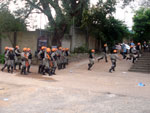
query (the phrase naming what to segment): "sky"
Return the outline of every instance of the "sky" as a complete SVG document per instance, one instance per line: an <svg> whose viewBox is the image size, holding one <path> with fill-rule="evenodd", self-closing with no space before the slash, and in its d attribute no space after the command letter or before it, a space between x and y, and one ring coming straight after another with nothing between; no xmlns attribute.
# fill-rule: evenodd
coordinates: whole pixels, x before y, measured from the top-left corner
<svg viewBox="0 0 150 113"><path fill-rule="evenodd" d="M118 4L116 9L116 13L114 14L115 18L121 20L125 22L126 25L127 23L128 28L131 30L133 23L132 19L134 15L133 10L128 6L124 9L121 8L121 4ZM39 28L44 29L48 22L48 21L47 17L43 14L37 14L33 13L35 14L30 15L30 21L28 21L28 29L30 30L41 29ZM95 5L96 4L98 0L91 0L91 2L90 0L91 4ZM12 10L17 8L13 5L13 2L10 6L11 11ZM18 6L20 7L23 7L22 2L18 2ZM134 4L133 8L134 6L137 10L139 7L137 6L139 5L134 3ZM137 2L141 0L137 0L136 0Z"/></svg>

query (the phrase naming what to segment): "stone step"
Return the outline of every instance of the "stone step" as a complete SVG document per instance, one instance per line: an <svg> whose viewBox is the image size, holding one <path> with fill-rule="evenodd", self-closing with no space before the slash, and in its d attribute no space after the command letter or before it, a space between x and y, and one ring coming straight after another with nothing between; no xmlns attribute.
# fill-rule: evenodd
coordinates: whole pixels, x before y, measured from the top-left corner
<svg viewBox="0 0 150 113"><path fill-rule="evenodd" d="M150 64L150 61L141 61L137 60L136 63L145 63Z"/></svg>
<svg viewBox="0 0 150 113"><path fill-rule="evenodd" d="M150 73L150 53L143 53L141 57L137 59L138 60L134 63L136 64L132 64L134 65L129 69L129 71L134 72L148 73Z"/></svg>
<svg viewBox="0 0 150 113"><path fill-rule="evenodd" d="M150 58L137 58L137 60L150 60Z"/></svg>
<svg viewBox="0 0 150 113"><path fill-rule="evenodd" d="M150 58L140 58L137 60L150 60Z"/></svg>
<svg viewBox="0 0 150 113"><path fill-rule="evenodd" d="M150 68L148 67L133 67L130 69L141 69L150 70Z"/></svg>
<svg viewBox="0 0 150 113"><path fill-rule="evenodd" d="M146 73L150 74L150 70L145 70L133 69L129 69L130 72L139 72Z"/></svg>
<svg viewBox="0 0 150 113"><path fill-rule="evenodd" d="M137 62L133 65L145 65L149 66L150 64L150 63L145 63Z"/></svg>
<svg viewBox="0 0 150 113"><path fill-rule="evenodd" d="M134 67L150 67L150 65L133 65L135 66L131 66Z"/></svg>

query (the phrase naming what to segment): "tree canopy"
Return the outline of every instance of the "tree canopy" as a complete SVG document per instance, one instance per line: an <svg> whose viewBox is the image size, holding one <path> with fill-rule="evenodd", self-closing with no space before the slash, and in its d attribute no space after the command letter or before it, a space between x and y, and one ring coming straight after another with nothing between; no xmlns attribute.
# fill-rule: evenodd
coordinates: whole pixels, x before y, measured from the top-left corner
<svg viewBox="0 0 150 113"><path fill-rule="evenodd" d="M123 25L123 22L118 20L114 18L113 13L115 12L115 8L116 2L113 0L108 0L105 2L104 2L101 0L99 0L98 4L95 6L94 6L89 10L84 11L83 15L82 26L83 29L87 29L88 26L88 32L98 39L104 41L102 42L107 43L111 46L118 42L121 42L123 38L127 37L129 33L128 29L124 23Z"/></svg>
<svg viewBox="0 0 150 113"><path fill-rule="evenodd" d="M36 9L37 10L43 13L47 16L49 23L49 30L54 32L54 36L52 44L61 45L60 43L62 38L67 31L69 31L70 27L73 23L73 19L75 21L74 25L78 27L81 26L81 21L83 20L82 15L85 10L88 10L89 6L89 0L23 0L21 1L25 3L25 7L22 8L17 11L17 14L22 17L26 19L31 12ZM106 5L104 1L105 0L99 0L99 6L101 6L106 10L102 10L104 11L100 13L103 15L107 15L102 13L112 13L110 12L112 9L115 10L114 7L115 7L114 3L122 1L125 4L123 4L124 6L129 4L129 3L134 0L107 0ZM13 0L14 2L19 1L17 0ZM111 8L109 8L109 6L114 6ZM53 15L53 10L55 13L55 15ZM112 3L113 5L110 4Z"/></svg>
<svg viewBox="0 0 150 113"><path fill-rule="evenodd" d="M26 30L26 24L21 19L13 17L15 16L13 15L7 10L1 10L0 13L0 33L5 32L11 32L22 31Z"/></svg>
<svg viewBox="0 0 150 113"><path fill-rule="evenodd" d="M31 11L37 10L46 15L48 19L49 23L49 27L50 31L53 31L54 35L52 43L54 44L52 45L61 45L61 40L64 35L67 31L69 31L70 26L72 23L73 17L75 20L75 25L79 26L81 22L82 18L82 13L85 8L88 8L89 0L23 0L21 1L25 3L25 7L22 8L15 12L17 15L25 19L26 18L33 12ZM16 3L17 0L12 0ZM53 12L55 12L55 15L53 15Z"/></svg>
<svg viewBox="0 0 150 113"><path fill-rule="evenodd" d="M150 31L149 33L150 29L150 8L142 8L137 11L136 12L136 13L133 18L134 23L133 28L134 33L135 35L134 40L139 41L141 42L150 40Z"/></svg>

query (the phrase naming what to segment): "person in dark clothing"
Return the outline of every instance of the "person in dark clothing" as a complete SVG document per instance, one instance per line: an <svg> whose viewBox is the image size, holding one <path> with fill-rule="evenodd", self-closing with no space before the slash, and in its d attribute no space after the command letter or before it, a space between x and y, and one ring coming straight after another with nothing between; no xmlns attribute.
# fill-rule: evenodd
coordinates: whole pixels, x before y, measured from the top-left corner
<svg viewBox="0 0 150 113"><path fill-rule="evenodd" d="M136 63L135 62L138 57L138 56L137 52L136 47L131 45L130 48L130 49L129 53L130 51L129 55L130 54L128 58L127 56L127 61L128 59L133 61L132 62L132 63Z"/></svg>
<svg viewBox="0 0 150 113"><path fill-rule="evenodd" d="M138 58L140 57L141 51L141 44L139 43L137 43L136 50L137 50Z"/></svg>
<svg viewBox="0 0 150 113"><path fill-rule="evenodd" d="M127 49L125 44L124 42L121 46L123 59L124 59L128 56L126 56L127 53Z"/></svg>
<svg viewBox="0 0 150 113"><path fill-rule="evenodd" d="M113 52L110 56L110 59L112 63L111 69L110 67L109 71L111 74L113 69L114 72L116 67L116 62L118 58L120 60L117 54L117 50L115 50L117 49L113 50Z"/></svg>
<svg viewBox="0 0 150 113"><path fill-rule="evenodd" d="M58 70L62 69L63 67L63 54L62 47L59 47L57 51L57 56L58 54L57 60Z"/></svg>
<svg viewBox="0 0 150 113"><path fill-rule="evenodd" d="M150 53L150 42L149 40L148 49Z"/></svg>
<svg viewBox="0 0 150 113"><path fill-rule="evenodd" d="M29 66L27 68L27 72L30 73L31 73L30 70L31 65L32 61L32 56L31 49L29 47L27 50L28 54L28 58Z"/></svg>
<svg viewBox="0 0 150 113"><path fill-rule="evenodd" d="M56 72L57 64L57 51L56 53L57 49L56 48L52 48L52 52L51 57L53 65L52 68L52 74L55 75L56 75L55 70Z"/></svg>
<svg viewBox="0 0 150 113"><path fill-rule="evenodd" d="M39 66L38 73L42 74L44 69L44 61L43 60L45 55L45 51L46 47L42 46L41 49L38 54L38 58L40 62Z"/></svg>
<svg viewBox="0 0 150 113"><path fill-rule="evenodd" d="M88 69L89 71L94 64L95 58L95 54L94 56L95 51L96 50L92 49L89 54L89 60Z"/></svg>
<svg viewBox="0 0 150 113"><path fill-rule="evenodd" d="M27 48L23 48L23 52L21 53L22 65L21 74L27 75L28 74L27 71L27 67L29 66L28 57Z"/></svg>
<svg viewBox="0 0 150 113"><path fill-rule="evenodd" d="M19 70L21 70L21 53L19 47L20 46L16 46L14 50L15 56L15 61L14 68L16 71L16 66L19 65Z"/></svg>
<svg viewBox="0 0 150 113"><path fill-rule="evenodd" d="M102 52L102 57L98 58L98 63L100 59L101 61L101 59L105 58L105 62L108 62L107 58L107 54L108 48L107 44L104 44L103 53Z"/></svg>
<svg viewBox="0 0 150 113"><path fill-rule="evenodd" d="M143 47L144 48L144 52L146 52L147 48L147 44L145 40L144 42Z"/></svg>
<svg viewBox="0 0 150 113"><path fill-rule="evenodd" d="M8 72L14 73L13 72L14 67L15 53L13 52L13 48L9 48L8 59ZM10 69L11 67L11 71Z"/></svg>
<svg viewBox="0 0 150 113"><path fill-rule="evenodd" d="M66 65L68 65L69 61L68 56L69 58L69 48L65 48L65 53L66 61Z"/></svg>
<svg viewBox="0 0 150 113"><path fill-rule="evenodd" d="M44 58L45 60L45 64L43 72L43 76L44 75L47 73L48 73L50 77L52 74L52 68L51 55L51 49L49 48L47 48L46 51Z"/></svg>
<svg viewBox="0 0 150 113"><path fill-rule="evenodd" d="M5 62L3 68L2 67L1 71L4 71L5 68L8 67L8 56L9 48L7 47L5 47L4 58L5 56Z"/></svg>

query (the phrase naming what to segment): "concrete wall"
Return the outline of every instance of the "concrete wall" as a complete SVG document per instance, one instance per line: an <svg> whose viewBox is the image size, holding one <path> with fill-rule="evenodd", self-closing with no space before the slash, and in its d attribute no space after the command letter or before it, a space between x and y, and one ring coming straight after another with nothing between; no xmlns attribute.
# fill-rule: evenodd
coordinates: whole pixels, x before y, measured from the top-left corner
<svg viewBox="0 0 150 113"><path fill-rule="evenodd" d="M89 39L89 49L93 49L94 48L95 49L98 42L94 37L90 36Z"/></svg>
<svg viewBox="0 0 150 113"><path fill-rule="evenodd" d="M31 48L33 54L37 49L37 39L39 36L37 32L19 32L18 35L17 41L17 45L19 45L21 50L25 47L27 48Z"/></svg>
<svg viewBox="0 0 150 113"><path fill-rule="evenodd" d="M37 49L37 40L40 35L39 33L41 32L37 31L28 31L26 32L17 32L17 34L16 45L20 46L21 51L24 47L31 48L33 55ZM62 40L62 47L69 48L71 48L73 52L74 48L80 47L83 46L87 45L86 44L86 35L79 29L74 29L72 33L69 34L71 35L65 35L63 39ZM4 51L5 46L12 47L13 37L14 33L7 33L7 34L5 38L1 38L1 40L0 47L2 51L0 52L3 53ZM94 37L90 36L89 39L89 49L93 49L97 48L98 42ZM50 33L44 33L48 38L48 46L49 46L53 45L51 44L52 40L52 37ZM8 37L10 38L7 38Z"/></svg>
<svg viewBox="0 0 150 113"><path fill-rule="evenodd" d="M27 48L31 48L32 50L33 55L37 49L37 38L39 37L39 33L35 31L33 32L17 32L16 46L17 44L20 48L21 51L25 46ZM7 37L1 38L1 50L3 51L1 51L3 54L5 46L11 47L13 46L11 42L13 42L13 33L7 33L3 34ZM7 35L9 34L9 36Z"/></svg>
<svg viewBox="0 0 150 113"><path fill-rule="evenodd" d="M62 40L62 47L67 48L69 48L70 50L71 46L71 36L69 35L65 35L63 39Z"/></svg>
<svg viewBox="0 0 150 113"><path fill-rule="evenodd" d="M2 54L4 52L4 48L7 47L5 46L12 47L13 39L13 33L8 33L6 34L5 32L4 37L1 38L1 46L0 46ZM10 38L7 38L8 37Z"/></svg>
<svg viewBox="0 0 150 113"><path fill-rule="evenodd" d="M72 52L74 49L75 48L83 46L83 48L86 44L86 34L85 34L78 28L73 29L72 27L71 34L72 35L71 48ZM89 49L93 49L100 48L99 46L98 48L98 40L95 40L97 39L92 36L89 36L88 42L89 48Z"/></svg>

